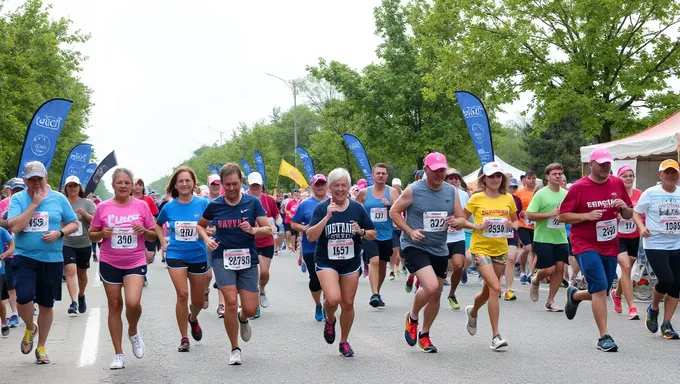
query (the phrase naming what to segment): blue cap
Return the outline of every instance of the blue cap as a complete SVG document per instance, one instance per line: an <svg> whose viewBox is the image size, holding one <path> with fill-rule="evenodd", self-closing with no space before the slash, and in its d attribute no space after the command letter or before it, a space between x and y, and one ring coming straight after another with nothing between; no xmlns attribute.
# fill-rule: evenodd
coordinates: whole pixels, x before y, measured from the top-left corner
<svg viewBox="0 0 680 384"><path fill-rule="evenodd" d="M513 187L518 187L518 184L516 179L515 178L511 178L510 182L510 186Z"/></svg>

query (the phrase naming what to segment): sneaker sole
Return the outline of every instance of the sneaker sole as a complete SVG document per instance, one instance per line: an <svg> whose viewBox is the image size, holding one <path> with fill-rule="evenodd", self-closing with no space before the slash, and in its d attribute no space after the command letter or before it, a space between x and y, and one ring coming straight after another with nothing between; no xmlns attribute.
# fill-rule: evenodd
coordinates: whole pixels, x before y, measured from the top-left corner
<svg viewBox="0 0 680 384"><path fill-rule="evenodd" d="M598 346L597 349L604 352L617 352L618 350L618 346L615 346L608 349L605 349Z"/></svg>
<svg viewBox="0 0 680 384"><path fill-rule="evenodd" d="M113 367L108 368L111 370L120 370L126 368L124 367L115 367L115 368Z"/></svg>
<svg viewBox="0 0 680 384"><path fill-rule="evenodd" d="M407 312L405 322L405 327L404 336L405 340L409 346L414 346L417 344L417 340L411 339L410 334L408 331L408 327L410 324L410 312Z"/></svg>
<svg viewBox="0 0 680 384"><path fill-rule="evenodd" d="M500 350L499 349L508 347L508 343L507 342L503 342L502 344L495 346L490 346L490 349L496 351Z"/></svg>

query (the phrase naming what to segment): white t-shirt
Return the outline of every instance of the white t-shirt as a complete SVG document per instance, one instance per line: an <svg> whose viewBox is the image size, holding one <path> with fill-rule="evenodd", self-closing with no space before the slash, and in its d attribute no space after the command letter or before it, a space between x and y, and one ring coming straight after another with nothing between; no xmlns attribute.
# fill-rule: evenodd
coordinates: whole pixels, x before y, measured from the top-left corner
<svg viewBox="0 0 680 384"><path fill-rule="evenodd" d="M645 225L651 233L651 237L643 237L643 246L645 249L662 250L676 250L680 249L680 187L671 193L667 192L659 185L650 188L643 192L634 211L640 214L645 214Z"/></svg>
<svg viewBox="0 0 680 384"><path fill-rule="evenodd" d="M460 241L465 241L465 235L464 231L460 230L452 230L450 227L447 234L447 243L454 243ZM458 201L460 202L462 209L466 206L469 199L469 195L465 192L461 190L456 188L456 192L458 197Z"/></svg>

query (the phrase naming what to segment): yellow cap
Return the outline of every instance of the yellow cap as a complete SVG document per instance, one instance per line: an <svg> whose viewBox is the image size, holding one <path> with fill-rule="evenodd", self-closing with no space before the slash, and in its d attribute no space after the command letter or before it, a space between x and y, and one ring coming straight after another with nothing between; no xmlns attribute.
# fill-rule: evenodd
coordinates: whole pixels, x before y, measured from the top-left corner
<svg viewBox="0 0 680 384"><path fill-rule="evenodd" d="M678 163L678 162L672 159L667 159L662 162L661 163L659 167L659 172L665 171L665 170L670 168L674 169L679 172L680 172L680 167Z"/></svg>

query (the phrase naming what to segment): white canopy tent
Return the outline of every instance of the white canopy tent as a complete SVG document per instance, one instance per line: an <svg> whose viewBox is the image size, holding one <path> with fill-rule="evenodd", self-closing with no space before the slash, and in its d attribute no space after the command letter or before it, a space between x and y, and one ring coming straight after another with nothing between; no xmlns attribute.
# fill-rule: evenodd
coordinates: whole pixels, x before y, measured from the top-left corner
<svg viewBox="0 0 680 384"><path fill-rule="evenodd" d="M519 182L521 176L525 174L525 172L507 163L497 156L494 156L494 161L500 164L501 168L504 173L511 173L515 179ZM465 176L464 175L464 179L467 184L474 184L478 178L479 172L481 168L480 168Z"/></svg>
<svg viewBox="0 0 680 384"><path fill-rule="evenodd" d="M580 147L581 163L588 164L590 154L595 147L604 146L611 152L615 162L611 168L614 172L625 163L635 170L637 188L645 189L656 184L659 163L664 159L669 158L677 159L680 140L680 110L665 120L634 135L610 142Z"/></svg>

